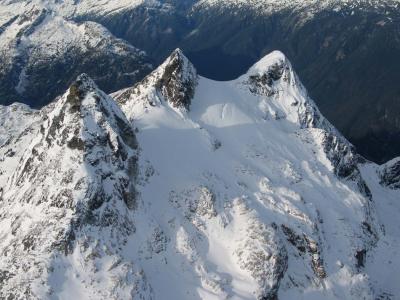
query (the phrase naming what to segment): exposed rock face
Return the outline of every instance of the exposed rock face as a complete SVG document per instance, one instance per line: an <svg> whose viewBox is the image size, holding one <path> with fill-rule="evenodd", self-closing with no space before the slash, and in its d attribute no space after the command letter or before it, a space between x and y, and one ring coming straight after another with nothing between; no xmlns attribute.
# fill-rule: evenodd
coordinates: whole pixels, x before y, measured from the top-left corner
<svg viewBox="0 0 400 300"><path fill-rule="evenodd" d="M238 261L239 268L249 271L253 279L257 282L259 289L257 292L257 299L268 300L277 299L281 282L288 268L288 258L286 250L280 238L275 224L267 225L256 218L250 217L245 229L246 237L240 243L235 251ZM238 203L239 209L243 210L242 213L248 213L248 208L244 207L239 207L246 204Z"/></svg>
<svg viewBox="0 0 400 300"><path fill-rule="evenodd" d="M181 107L189 110L192 98L193 98L197 82L197 73L194 67L179 49L176 49L163 65L164 69L164 72L156 83L156 87L160 90L165 99L173 106L178 108Z"/></svg>
<svg viewBox="0 0 400 300"><path fill-rule="evenodd" d="M193 65L185 56L180 49L176 49L165 61L164 63L144 79L133 87L126 90L121 93L116 94L116 100L123 105L128 102L129 99L140 98L149 94L147 90L151 90L158 97L147 97L147 102L151 105L165 101L175 108L189 111L191 102L194 96L195 90L198 83L198 77L197 72Z"/></svg>
<svg viewBox="0 0 400 300"><path fill-rule="evenodd" d="M296 247L300 255L302 255L308 252L310 256L311 265L313 270L315 274L318 278L323 279L327 276L323 263L323 260L317 243L313 240L305 235L301 236L297 234L290 228L283 224L282 223L281 227L284 234L286 238L292 246Z"/></svg>
<svg viewBox="0 0 400 300"><path fill-rule="evenodd" d="M380 167L382 169L379 171L381 180L381 184L388 187L392 189L400 189L400 159L395 159Z"/></svg>
<svg viewBox="0 0 400 300"><path fill-rule="evenodd" d="M255 93L262 95L269 96L275 95L278 91L274 87L274 83L280 79L285 75L290 77L290 70L289 65L286 64L286 61L282 60L271 66L261 74L255 74L249 76L249 84L251 85L250 92ZM289 80L289 78L285 76L285 81ZM286 70L286 75L285 73Z"/></svg>

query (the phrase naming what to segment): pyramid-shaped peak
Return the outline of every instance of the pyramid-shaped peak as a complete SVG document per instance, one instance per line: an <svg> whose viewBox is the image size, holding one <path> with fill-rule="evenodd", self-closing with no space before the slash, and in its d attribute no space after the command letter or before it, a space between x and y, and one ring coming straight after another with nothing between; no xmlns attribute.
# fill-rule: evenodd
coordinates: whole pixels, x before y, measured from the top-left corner
<svg viewBox="0 0 400 300"><path fill-rule="evenodd" d="M106 136L110 133L113 136L118 136L122 138L123 144L133 149L137 147L133 131L126 117L117 104L111 97L98 88L94 81L86 74L81 74L77 78L70 86L68 90L51 105L47 108L46 119L48 121L44 127L44 132L47 131L46 127L48 126L48 133L46 133L46 140L49 145L52 145L54 140L60 146L67 144L71 148L79 148L84 151L86 145L95 145L99 143L98 137ZM80 139L76 138L80 135ZM119 146L114 148L118 149Z"/></svg>
<svg viewBox="0 0 400 300"><path fill-rule="evenodd" d="M197 71L193 65L180 49L176 49L154 73L149 76L156 76L156 88L160 90L165 100L175 107L189 109L194 93L196 85L197 87L198 78Z"/></svg>
<svg viewBox="0 0 400 300"><path fill-rule="evenodd" d="M180 57L184 59L188 59L187 58L183 52L180 48L176 48L171 54L170 57L176 57L174 56Z"/></svg>
<svg viewBox="0 0 400 300"><path fill-rule="evenodd" d="M180 48L176 48L165 61L164 64L168 64L180 62L178 63L180 64L195 71L196 71L194 66L188 58Z"/></svg>
<svg viewBox="0 0 400 300"><path fill-rule="evenodd" d="M190 61L185 55L181 49L177 48L171 54L159 68L160 69L168 73L167 75L171 75L174 73L175 75L183 80L190 79L189 77L197 76L197 72L194 66Z"/></svg>
<svg viewBox="0 0 400 300"><path fill-rule="evenodd" d="M40 122L40 135L33 145L36 151L26 153L28 159L36 154L45 156L51 153L59 157L64 157L68 160L72 156L79 157L79 161L85 160L86 165L96 166L98 159L98 153L107 154L114 159L120 159L124 162L136 153L137 143L134 131L124 114L112 98L97 87L93 80L87 74L82 74L74 81L66 92L53 103L47 107L43 108L43 118ZM31 172L22 171L16 175L15 184L19 185L28 184Z"/></svg>

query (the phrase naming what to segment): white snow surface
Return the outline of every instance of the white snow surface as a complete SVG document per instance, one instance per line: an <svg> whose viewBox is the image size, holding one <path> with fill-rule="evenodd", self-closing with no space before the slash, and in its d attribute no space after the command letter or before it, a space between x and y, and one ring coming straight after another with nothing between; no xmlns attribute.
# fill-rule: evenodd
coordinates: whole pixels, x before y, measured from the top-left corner
<svg viewBox="0 0 400 300"><path fill-rule="evenodd" d="M94 22L83 22L80 24L67 20L61 16L50 11L35 8L30 11L26 11L13 22L4 28L0 35L0 46L3 52L8 51L7 55L10 59L28 52L29 60L48 60L57 57L62 57L64 54L72 49L78 49L84 53L91 48L102 48L106 51L118 54L128 52L126 48L134 49L133 47L117 39L104 27ZM135 50L140 54L139 50ZM112 45L111 41L115 42Z"/></svg>
<svg viewBox="0 0 400 300"><path fill-rule="evenodd" d="M121 108L89 82L90 91L81 103L80 116L67 114L49 144L45 137L65 106L71 90L58 100L41 111L42 121L34 119L25 134L0 147L0 183L3 187L0 205L0 275L6 278L1 290L11 293L29 287L29 299L219 299L273 299L276 295L281 299L375 299L379 297L398 298L400 294L399 226L400 192L381 186L378 166L361 160L348 177L338 177L332 154L342 155L340 146L349 144L321 115L283 54L275 51L258 62L244 75L233 81L219 82L200 77L174 76L194 81L195 91L188 109L166 99L160 91L168 78L171 65L177 59L169 59L139 84L112 95ZM110 200L90 209L104 223L83 219L81 227L70 224L80 213L78 202L87 203L86 184L74 190L81 176L102 185ZM34 164L41 172L41 187L33 189L32 174L17 182L25 162L34 150L39 152ZM62 135L67 132L67 140L73 139L74 127L79 128L78 136L94 147L80 152L64 145ZM119 188L127 174L137 193L135 205L127 206ZM65 253L51 246L59 240L63 228L74 230L76 236ZM51 204L60 189L73 190L73 196L69 206ZM129 155L138 157L136 174L127 173L123 150ZM121 137L133 136L134 131L139 148L131 149ZM34 196L31 200L21 200L20 191L31 191ZM190 63L178 49L181 64L187 69ZM29 266L25 275L12 260L21 260L22 268ZM371 196L362 189L362 183L369 187ZM327 143L333 143L331 152L327 153ZM15 151L14 155L6 155L11 146ZM47 163L40 164L40 152ZM96 162L88 168L89 157ZM110 143L101 142L108 137Z"/></svg>
<svg viewBox="0 0 400 300"><path fill-rule="evenodd" d="M164 65L132 90L132 97L121 105L124 112L139 132L137 136L142 150L140 159L144 165L150 164L154 174L141 191L145 211L156 219L165 232L176 231L176 235L177 252L183 254L188 260L178 272L182 277L168 278L168 284L158 275L152 284L156 297L177 298L177 290L171 290L171 285L183 289L193 297L208 299L232 298L237 299L252 299L276 283L277 263L264 258L287 251L288 268L280 284L279 299L373 299L380 291L399 296L396 285L374 286L365 270L356 268L355 252L365 248L373 248L380 244L381 222L369 200L359 192L352 181L338 179L333 173L333 166L321 148L325 129L301 127L301 117L307 104L313 104L282 53L274 51L252 67L247 74L234 81L218 82L200 77L190 111L175 108L161 98L151 81L154 74L162 73ZM285 241L285 234L268 232L271 224L288 226L300 236L306 235L319 246L318 253L308 255L321 257L327 277L321 280L311 269L311 259L307 254L303 256ZM282 62L289 65L286 78L273 83L274 94L270 96L258 95L249 91L247 82L250 76L263 74L269 67ZM190 203L198 198L198 190L205 188L215 196L214 201L207 206L213 213L204 215L190 209ZM371 234L366 234L362 224L371 221ZM171 201L187 220L182 220L171 207ZM188 279L192 277L192 285L182 287L182 278ZM376 173L370 170L368 175L376 179ZM257 266L268 271L258 273ZM338 134L329 124L326 128ZM171 260L170 254L165 254L165 260ZM396 247L388 246L395 254ZM115 94L117 101L121 94ZM380 194L374 200L380 201ZM370 261L376 261L371 254Z"/></svg>
<svg viewBox="0 0 400 300"><path fill-rule="evenodd" d="M55 0L36 0L24 1L4 0L0 0L0 26L11 16L17 15L32 10L39 9L46 9L67 19L83 15L108 15L117 13L129 9L133 9L141 5L152 6L160 6L160 1L154 0L78 0L80 1L72 0L65 0L61 1Z"/></svg>
<svg viewBox="0 0 400 300"><path fill-rule="evenodd" d="M7 106L0 105L0 146L7 142L8 139L14 137L18 135L26 128L36 119L38 118L38 113L27 105L18 103L14 103L14 104Z"/></svg>

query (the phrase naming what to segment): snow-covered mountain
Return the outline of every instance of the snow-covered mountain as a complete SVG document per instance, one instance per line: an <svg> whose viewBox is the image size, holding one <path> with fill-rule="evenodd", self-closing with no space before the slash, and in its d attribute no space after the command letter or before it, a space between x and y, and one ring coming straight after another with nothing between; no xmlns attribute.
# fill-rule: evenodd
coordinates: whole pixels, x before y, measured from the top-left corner
<svg viewBox="0 0 400 300"><path fill-rule="evenodd" d="M339 11L343 9L370 9L368 10L390 7L399 8L400 4L399 0L387 0L383 1L379 0L221 0L200 0L197 5L204 8L206 7L219 6L227 6L241 8L247 7L256 10L260 13L264 14L289 9L302 10L307 8L307 13L311 16L312 14L321 10L335 10Z"/></svg>
<svg viewBox="0 0 400 300"><path fill-rule="evenodd" d="M398 77L400 70L398 27L400 20L400 0L182 0L32 0L28 1L0 0L0 104L10 104L16 101L25 103L39 108L47 104L64 91L80 73L84 72L90 75L104 92L110 93L137 82L152 70L150 63L157 66L177 47L183 48L202 76L219 80L229 80L245 72L251 65L273 49L281 49L292 61L322 112L357 148L364 157L381 164L400 155L400 121L397 113L400 109Z"/></svg>
<svg viewBox="0 0 400 300"><path fill-rule="evenodd" d="M360 157L349 142L323 117L299 80L287 58L277 50L263 58L238 79L226 82L218 82L199 76L195 68L180 50L176 50L162 65L136 85L107 96L85 75L80 76L62 97L38 112L21 107L0 110L1 120L7 117L17 128L2 139L7 140L0 148L0 184L2 188L0 207L0 296L21 299L275 299L395 299L400 295L398 284L400 240L398 218L400 211L398 160L380 167ZM23 116L23 124L16 121Z"/></svg>
<svg viewBox="0 0 400 300"><path fill-rule="evenodd" d="M77 23L60 14L64 11L38 1L31 3L18 2L9 4L0 3L0 7L3 12L0 25L0 103L7 104L17 101L22 101L40 107L48 103L61 92L84 70L93 76L96 81L107 91L114 91L138 81L151 71L152 66L149 59L144 52L134 47L127 42L113 36L106 28L95 22L83 22Z"/></svg>
<svg viewBox="0 0 400 300"><path fill-rule="evenodd" d="M25 12L27 7L41 6L49 8L58 12L67 18L88 15L109 15L118 14L127 10L131 10L141 6L150 8L161 7L166 10L180 4L183 5L209 7L217 5L224 6L248 7L258 9L262 8L261 13L271 12L289 8L302 9L306 7L313 7L317 10L330 9L355 8L372 8L377 9L388 6L399 7L399 0L387 0L383 1L377 0L283 0L182 0L178 1L148 0L124 0L120 1L108 0L103 0L99 1L93 0L67 0L63 1L51 0L39 0L23 1L1 0L0 5L3 6L3 10L0 14L0 21L8 14Z"/></svg>
<svg viewBox="0 0 400 300"><path fill-rule="evenodd" d="M111 98L99 90L87 75L81 75L61 98L40 112L41 119L33 123L21 133L2 146L1 199L1 272L2 278L0 292L1 298L30 299L42 299L58 297L80 297L84 291L96 298L107 299L110 295L126 298L136 288L134 280L139 280L139 276L131 276L136 273L134 264L121 257L121 250L135 231L133 213L138 201L135 186L137 171L137 143L134 132L120 109ZM95 261L96 257L105 257L103 263ZM107 282L100 280L101 274L108 277ZM117 276L126 276L123 280Z"/></svg>
<svg viewBox="0 0 400 300"><path fill-rule="evenodd" d="M80 1L70 0L61 1L55 0L36 0L24 1L0 0L0 5L3 9L0 13L0 20L4 22L11 14L22 14L29 10L40 7L41 8L45 8L53 11L67 18L84 14L103 14L118 13L120 9L134 8L144 3L154 3L158 1L136 0L124 0L120 1L106 0L97 1L93 0L78 0Z"/></svg>
<svg viewBox="0 0 400 300"><path fill-rule="evenodd" d="M194 8L192 14L198 22L187 37L182 41L182 46L192 59L201 74L211 78L228 79L231 73L240 74L259 57L274 49L281 49L291 60L323 113L359 150L368 159L381 163L400 155L400 131L398 114L399 109L397 98L399 91L396 81L400 72L400 63L397 59L399 50L398 27L400 16L400 2L396 0L364 0L360 1L330 0L296 0L292 1L278 0L220 0L201 0ZM206 64L208 59L213 59L213 64ZM214 27L218 29L214 35Z"/></svg>

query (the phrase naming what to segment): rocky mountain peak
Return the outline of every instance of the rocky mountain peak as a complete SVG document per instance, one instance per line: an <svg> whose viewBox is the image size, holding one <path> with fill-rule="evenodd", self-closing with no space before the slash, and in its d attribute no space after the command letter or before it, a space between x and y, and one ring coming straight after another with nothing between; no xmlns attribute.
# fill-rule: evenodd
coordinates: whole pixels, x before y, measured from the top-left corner
<svg viewBox="0 0 400 300"><path fill-rule="evenodd" d="M183 53L180 49L176 49L156 71L158 78L156 83L156 87L161 93L165 99L167 101L173 106L177 108L184 108L189 110L192 98L193 98L197 81L197 71L193 65Z"/></svg>
<svg viewBox="0 0 400 300"><path fill-rule="evenodd" d="M42 119L31 125L26 132L27 137L15 139L1 149L1 154L14 150L13 156L4 156L1 166L6 166L9 173L6 186L2 188L0 197L2 202L0 213L3 219L22 219L13 225L14 238L2 243L3 250L22 257L19 265L13 265L11 256L4 259L0 268L9 270L11 275L1 282L8 287L0 289L0 299L9 294L19 299L24 295L30 298L46 298L50 292L45 286L40 292L40 278L56 276L59 270L47 269L41 266L57 264L57 257L62 260L74 251L84 258L90 256L102 237L108 255L118 260L118 250L115 245L123 245L127 238L135 229L130 212L136 208L138 198L135 185L137 173L138 148L134 131L114 100L99 89L87 75L83 74L75 80L65 94L41 111ZM16 288L23 275L30 280L23 288ZM22 216L23 211L34 211L34 214ZM83 269L81 275L92 266L86 265ZM22 239L23 243L14 243L15 239ZM61 264L60 270L66 266ZM30 271L22 273L22 269Z"/></svg>
<svg viewBox="0 0 400 300"><path fill-rule="evenodd" d="M0 27L0 51L5 54L0 56L0 86L2 91L1 104L9 104L15 101L22 102L40 108L47 104L67 89L69 85L80 73L84 72L93 76L100 87L107 92L114 91L144 78L152 69L150 61L145 52L134 47L127 42L112 35L106 28L95 22L87 21L76 22L69 18L63 16L56 11L52 10L52 6L41 9L39 4L30 3L18 14L9 16L5 15Z"/></svg>
<svg viewBox="0 0 400 300"><path fill-rule="evenodd" d="M269 53L263 57L250 68L247 73L248 74L265 73L265 72L270 70L272 65L273 66L279 66L283 67L283 65L290 65L289 61L285 55L285 54L278 50L276 50L270 53ZM276 76L280 77L281 74L282 76L282 72L281 71L279 76L278 73Z"/></svg>
<svg viewBox="0 0 400 300"><path fill-rule="evenodd" d="M70 104L71 106L70 111L79 110L81 102L84 99L88 92L97 90L98 89L96 85L92 79L86 74L81 74L70 86L68 90L68 94L66 97L66 102Z"/></svg>
<svg viewBox="0 0 400 300"><path fill-rule="evenodd" d="M395 294L396 289L376 281L374 265L387 267L391 275L399 266L382 248L390 244L396 250L400 243L384 233L399 232L397 227L380 219L382 213L398 204L398 191L380 186L375 165L358 165L357 155L347 141L324 119L303 88L286 58L276 51L264 58L239 80L219 82L198 76L189 62L178 49L155 71L139 84L114 94L123 110L86 75L80 75L62 96L38 113L41 118L19 135L0 147L0 237L0 298L39 299L69 298L72 290L79 299L185 299L190 298L211 299L290 299L306 296L337 299L375 299L386 293ZM180 113L188 102L175 102L194 90L186 89L187 82L197 89L189 112Z"/></svg>
<svg viewBox="0 0 400 300"><path fill-rule="evenodd" d="M107 160L105 156L108 152L113 163L119 160L123 162L130 161L135 154L137 144L134 132L126 118L113 99L100 90L88 75L82 74L73 82L67 92L52 104L43 109L43 118L40 125L40 135L31 143L32 149L25 154L30 167L24 166L15 176L17 186L22 184L29 177L30 182L38 173L28 174L35 169L32 165L38 163L37 168L43 168L42 156L48 155L48 151L59 153L59 158L65 156L79 156L79 160L95 167L100 163L102 157ZM99 156L99 151L104 154Z"/></svg>
<svg viewBox="0 0 400 300"><path fill-rule="evenodd" d="M251 91L254 93L267 96L271 96L275 94L280 90L277 84L283 81L283 83L294 85L295 84L293 71L291 65L289 61L283 53L279 51L275 51L265 56L252 66L244 76L243 76L251 87Z"/></svg>
<svg viewBox="0 0 400 300"><path fill-rule="evenodd" d="M90 90L98 89L97 85L96 84L90 76L85 73L80 74L73 83L73 85L75 85L80 88L80 89L89 91Z"/></svg>
<svg viewBox="0 0 400 300"><path fill-rule="evenodd" d="M262 99L265 99L269 114L272 114L272 118L279 120L285 119L302 129L306 129L310 133L319 137L318 140L326 156L331 163L335 174L341 178L346 178L357 183L359 189L366 197L370 197L370 192L362 179L357 164L364 159L358 155L353 146L346 139L321 113L315 103L309 96L305 88L299 79L290 62L286 56L280 51L275 51L265 56L252 66L247 73L238 79L239 83L244 85L253 94Z"/></svg>
<svg viewBox="0 0 400 300"><path fill-rule="evenodd" d="M189 61L189 59L185 56L183 52L180 48L176 48L171 54L168 59L172 59L177 58L178 60L182 60Z"/></svg>
<svg viewBox="0 0 400 300"><path fill-rule="evenodd" d="M265 56L252 66L245 75L241 76L238 81L247 86L251 93L261 97L268 97L280 109L276 111L277 118L286 118L297 124L303 128L323 128L329 131L334 130L333 126L328 123L322 115L313 101L308 95L306 90L299 79L287 57L281 51L275 51Z"/></svg>
<svg viewBox="0 0 400 300"><path fill-rule="evenodd" d="M116 93L113 96L116 100L123 108L128 118L131 119L131 113L135 105L139 103L146 105L155 106L163 103L167 103L175 109L189 111L191 103L195 93L196 88L198 84L199 77L195 68L193 65L180 49L176 49L172 53L159 67L141 81L132 87Z"/></svg>

